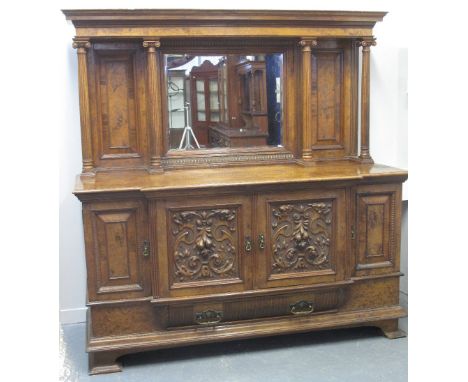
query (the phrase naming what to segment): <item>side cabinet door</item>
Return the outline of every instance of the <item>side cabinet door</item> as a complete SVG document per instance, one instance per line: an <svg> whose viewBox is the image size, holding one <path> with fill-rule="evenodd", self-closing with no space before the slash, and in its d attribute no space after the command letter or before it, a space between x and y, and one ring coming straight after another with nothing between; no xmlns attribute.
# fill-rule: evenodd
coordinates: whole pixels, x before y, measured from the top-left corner
<svg viewBox="0 0 468 382"><path fill-rule="evenodd" d="M151 295L151 277L150 256L144 256L144 244L147 239L147 229L146 206L144 201L118 201L114 202L89 202L84 204L83 211L87 266L88 280L88 301L124 299L129 299L147 296Z"/></svg>
<svg viewBox="0 0 468 382"><path fill-rule="evenodd" d="M155 274L159 287L155 294L161 297L174 297L216 293L237 292L252 288L251 267L252 249L248 242L251 235L251 198L246 196L215 196L171 198L155 202L152 206L152 215L157 223L152 229L156 233L158 253Z"/></svg>
<svg viewBox="0 0 468 382"><path fill-rule="evenodd" d="M275 287L305 284L310 284L339 281L344 279L345 230L346 213L345 206L345 190L338 189L327 191L319 191L313 190L297 192L273 193L259 195L257 199L256 225L256 257L257 287Z"/></svg>
<svg viewBox="0 0 468 382"><path fill-rule="evenodd" d="M354 244L354 276L360 276L375 275L399 271L399 252L401 208L401 184L384 184L382 185L375 185L361 186L354 189L353 196L355 212L354 217L354 225L352 229L355 233Z"/></svg>

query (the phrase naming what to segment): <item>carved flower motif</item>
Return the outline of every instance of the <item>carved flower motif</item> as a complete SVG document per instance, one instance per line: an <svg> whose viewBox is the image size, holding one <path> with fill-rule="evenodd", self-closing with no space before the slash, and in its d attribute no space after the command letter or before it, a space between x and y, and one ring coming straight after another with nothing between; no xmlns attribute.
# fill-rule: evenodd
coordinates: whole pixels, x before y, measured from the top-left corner
<svg viewBox="0 0 468 382"><path fill-rule="evenodd" d="M272 244L274 260L272 263L272 268L275 273L282 272L293 269L297 270L322 269L330 267L329 258L330 234L332 217L331 214L333 204L329 201L310 203L286 204L275 207L272 211L273 218L271 223L273 243Z"/></svg>
<svg viewBox="0 0 468 382"><path fill-rule="evenodd" d="M172 232L175 237L174 250L176 274L181 282L185 281L217 277L226 278L236 273L235 258L235 247L231 244L235 239L231 233L236 231L237 226L235 222L236 210L225 209L199 210L174 212L172 219L173 223Z"/></svg>

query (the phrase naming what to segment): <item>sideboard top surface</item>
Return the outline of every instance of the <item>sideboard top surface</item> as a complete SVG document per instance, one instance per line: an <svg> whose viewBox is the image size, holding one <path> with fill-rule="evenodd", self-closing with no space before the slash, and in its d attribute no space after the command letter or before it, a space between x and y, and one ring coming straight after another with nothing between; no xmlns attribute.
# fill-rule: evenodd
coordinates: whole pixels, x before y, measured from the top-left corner
<svg viewBox="0 0 468 382"><path fill-rule="evenodd" d="M131 10L117 9L98 10L98 9L76 10L62 10L67 19L72 21L76 28L78 37L144 37L148 36L167 37L187 37L194 33L200 37L227 37L232 36L268 37L281 36L286 37L315 36L358 37L372 35L372 29L375 23L382 20L387 12L335 11L317 11L295 10L291 11L277 10L225 10L161 9L135 9Z"/></svg>
<svg viewBox="0 0 468 382"><path fill-rule="evenodd" d="M78 196L81 194L130 191L140 191L145 192L179 190L201 188L213 188L241 186L257 186L275 184L305 183L361 180L393 177L403 181L407 179L407 171L379 164L362 164L354 162L326 162L305 167L294 164L288 164L228 167L223 169L213 168L174 170L158 174L150 174L145 171L136 171L99 173L93 177L78 176L74 193Z"/></svg>

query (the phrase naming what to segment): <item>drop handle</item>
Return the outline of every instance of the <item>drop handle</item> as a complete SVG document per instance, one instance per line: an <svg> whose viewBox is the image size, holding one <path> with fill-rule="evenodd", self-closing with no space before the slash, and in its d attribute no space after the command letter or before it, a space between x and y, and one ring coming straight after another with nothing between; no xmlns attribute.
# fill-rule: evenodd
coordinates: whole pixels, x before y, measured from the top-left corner
<svg viewBox="0 0 468 382"><path fill-rule="evenodd" d="M312 313L314 310L314 305L313 303L309 301L302 300L290 305L289 308L290 308L290 312L294 315L306 315Z"/></svg>
<svg viewBox="0 0 468 382"><path fill-rule="evenodd" d="M207 310L206 311L200 312L196 312L194 318L195 323L199 324L200 325L213 325L218 323L222 320L223 316L223 311Z"/></svg>
<svg viewBox="0 0 468 382"><path fill-rule="evenodd" d="M265 247L265 237L263 233L261 235L260 233L258 237L259 247L260 249L264 249Z"/></svg>
<svg viewBox="0 0 468 382"><path fill-rule="evenodd" d="M245 239L245 251L249 253L250 253L252 249L252 244L251 239L248 235Z"/></svg>
<svg viewBox="0 0 468 382"><path fill-rule="evenodd" d="M143 243L143 251L142 253L144 257L145 257L149 256L150 252L150 245L148 240L144 240Z"/></svg>

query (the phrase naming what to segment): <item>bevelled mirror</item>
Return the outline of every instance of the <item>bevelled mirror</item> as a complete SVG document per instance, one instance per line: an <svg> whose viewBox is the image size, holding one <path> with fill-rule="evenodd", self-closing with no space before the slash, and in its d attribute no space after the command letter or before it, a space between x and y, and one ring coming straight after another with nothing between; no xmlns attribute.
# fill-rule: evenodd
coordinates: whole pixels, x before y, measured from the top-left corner
<svg viewBox="0 0 468 382"><path fill-rule="evenodd" d="M167 123L170 150L187 150L252 147L257 146L272 146L277 147L282 145L282 101L283 53L274 53L245 55L235 54L206 55L200 54L173 54L164 54L168 118Z"/></svg>

